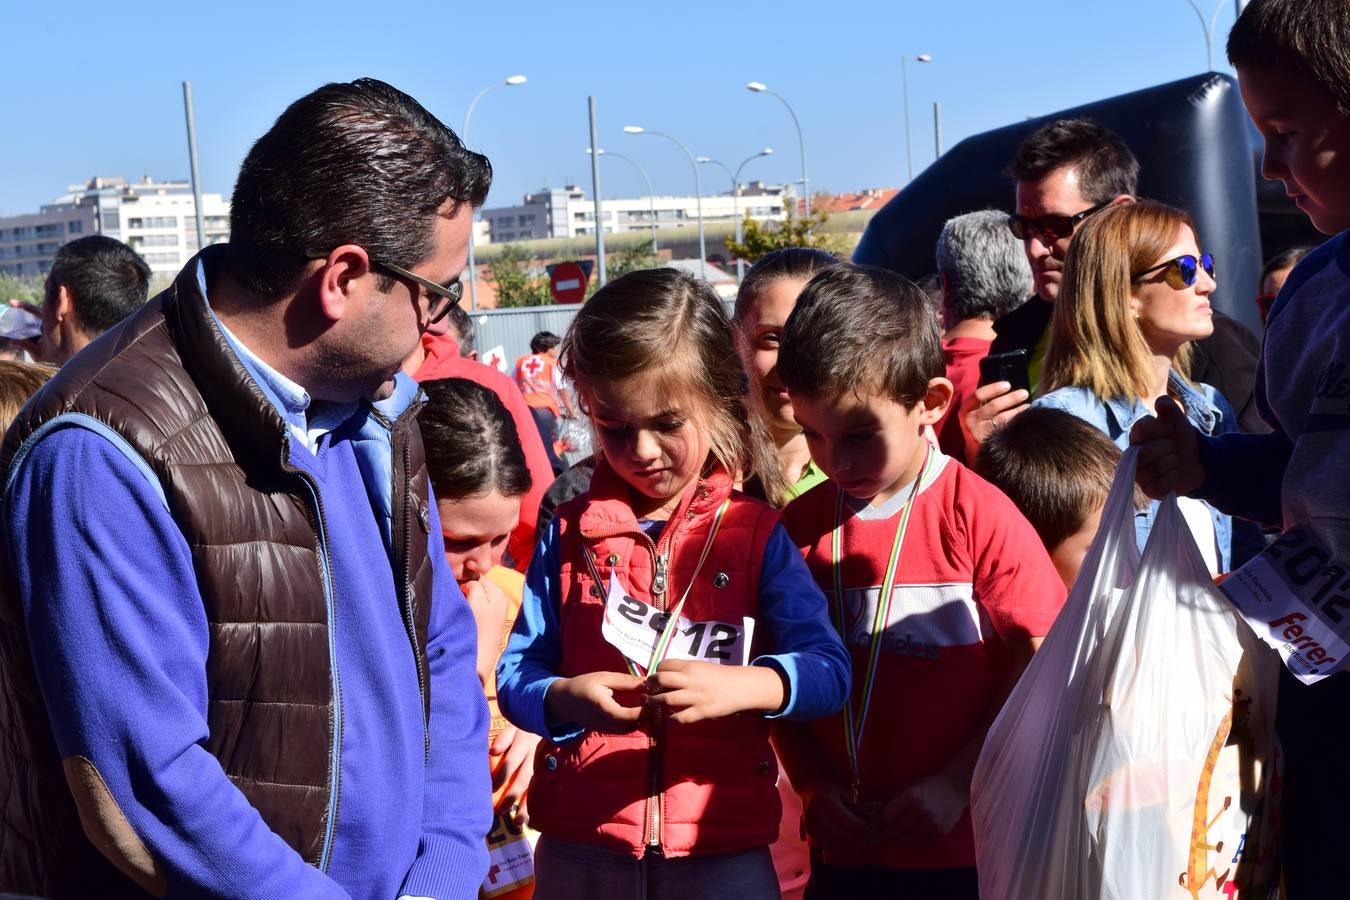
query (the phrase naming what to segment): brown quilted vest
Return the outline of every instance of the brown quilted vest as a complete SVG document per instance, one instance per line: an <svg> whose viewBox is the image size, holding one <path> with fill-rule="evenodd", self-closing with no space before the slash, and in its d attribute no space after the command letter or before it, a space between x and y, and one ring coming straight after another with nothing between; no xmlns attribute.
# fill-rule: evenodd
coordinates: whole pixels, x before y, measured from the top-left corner
<svg viewBox="0 0 1350 900"><path fill-rule="evenodd" d="M19 448L45 421L74 412L92 417L120 433L150 466L166 493L169 509L190 547L211 636L207 661L209 750L271 828L313 865L319 863L329 818L333 716L326 599L316 535L320 515L303 476L286 463L288 437L284 421L245 372L199 296L194 259L171 287L78 355L30 402L8 432L0 452L0 472L7 472ZM0 552L0 884L0 890L51 897L146 896L94 849L82 830L34 674L17 587L8 554ZM393 510L395 558L402 561L400 603L422 686L424 712L430 709L425 650L431 579L428 551L428 484L415 404L391 426L393 433ZM208 268L218 264L218 247L203 252Z"/></svg>

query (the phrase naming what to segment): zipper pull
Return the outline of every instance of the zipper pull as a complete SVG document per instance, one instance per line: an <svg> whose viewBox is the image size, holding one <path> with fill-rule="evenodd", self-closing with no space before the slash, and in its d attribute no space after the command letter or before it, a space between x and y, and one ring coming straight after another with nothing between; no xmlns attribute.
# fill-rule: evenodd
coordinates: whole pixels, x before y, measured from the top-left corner
<svg viewBox="0 0 1350 900"><path fill-rule="evenodd" d="M657 553L655 559L656 566L652 589L653 593L657 595L665 594L667 581L667 556L663 553Z"/></svg>

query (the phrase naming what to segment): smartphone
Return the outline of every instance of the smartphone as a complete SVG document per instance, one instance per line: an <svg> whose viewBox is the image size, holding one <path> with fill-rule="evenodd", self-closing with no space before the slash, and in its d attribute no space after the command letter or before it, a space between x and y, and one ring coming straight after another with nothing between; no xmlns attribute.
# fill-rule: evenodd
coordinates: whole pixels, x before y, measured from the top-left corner
<svg viewBox="0 0 1350 900"><path fill-rule="evenodd" d="M979 386L983 386L994 382L1007 381L1012 385L1012 390L1022 389L1031 393L1027 353L1023 348L1007 352L989 355L981 359L979 364L980 372Z"/></svg>

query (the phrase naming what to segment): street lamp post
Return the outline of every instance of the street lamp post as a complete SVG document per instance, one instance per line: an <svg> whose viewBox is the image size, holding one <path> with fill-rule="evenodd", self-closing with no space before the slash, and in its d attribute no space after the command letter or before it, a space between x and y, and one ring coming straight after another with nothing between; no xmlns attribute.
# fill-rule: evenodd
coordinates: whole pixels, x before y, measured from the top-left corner
<svg viewBox="0 0 1350 900"><path fill-rule="evenodd" d="M905 128L908 180L913 181L912 153L908 87L907 82L907 71L906 64L908 60L913 60L919 63L926 63L931 62L932 58L931 54L901 55L902 71L902 88L904 104Z"/></svg>
<svg viewBox="0 0 1350 900"><path fill-rule="evenodd" d="M756 93L767 93L777 98L787 109L794 123L798 135L801 163L801 177L805 216L809 217L811 213L810 202L809 183L807 179L807 164L803 133L798 118L788 101L780 94L767 88L765 84L753 80L746 85L747 89Z"/></svg>
<svg viewBox="0 0 1350 900"><path fill-rule="evenodd" d="M1220 0L1207 23L1202 11L1194 0L1187 0L1199 19L1205 34L1207 59L1207 71L1213 71L1213 59L1212 55L1213 35L1218 16L1224 4L1224 0ZM1243 0L1238 0L1240 13Z"/></svg>
<svg viewBox="0 0 1350 900"><path fill-rule="evenodd" d="M707 255L704 228L704 221L701 200L701 179L697 163L694 156L686 145L671 135L662 132L646 129L640 126L629 125L624 127L623 131L628 134L648 134L663 137L673 142L683 150L690 162L694 175L696 191L696 204L698 228L698 236L701 266L700 275L704 274L702 267L706 265Z"/></svg>
<svg viewBox="0 0 1350 900"><path fill-rule="evenodd" d="M646 186L649 203L650 226L651 234L652 251L655 256L657 252L657 223L654 202L654 193L650 179L644 167L631 158L616 152L599 149L596 155L604 155L623 160L633 165L640 173ZM591 149L587 148L586 153L591 155Z"/></svg>
<svg viewBox="0 0 1350 900"><path fill-rule="evenodd" d="M720 166L725 170L731 179L732 187L735 234L735 240L738 245L743 241L742 219L739 208L740 174L744 167L752 160L774 154L772 148L766 148L761 151L746 158L740 164L734 172L723 162L707 157L699 156L696 162ZM736 262L738 283L744 279L744 260L738 255Z"/></svg>
<svg viewBox="0 0 1350 900"><path fill-rule="evenodd" d="M527 77L523 75L513 75L500 82L495 83L483 89L473 98L466 111L463 127L460 137L464 147L468 147L469 126L474 109L480 100L491 91L501 87L516 86L527 83ZM471 227L468 245L468 259L470 302L470 309L476 310L476 274L474 244L473 220L477 215L477 210L471 210Z"/></svg>

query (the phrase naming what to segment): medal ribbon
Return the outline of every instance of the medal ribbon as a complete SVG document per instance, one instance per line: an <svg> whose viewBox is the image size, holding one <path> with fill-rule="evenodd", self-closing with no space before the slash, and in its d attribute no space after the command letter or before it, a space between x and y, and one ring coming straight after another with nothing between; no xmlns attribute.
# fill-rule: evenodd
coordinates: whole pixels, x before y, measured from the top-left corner
<svg viewBox="0 0 1350 900"><path fill-rule="evenodd" d="M669 611L666 623L655 645L646 672L654 672L666 655L678 627L678 620L690 592L709 555L726 511L729 507L732 498L727 497L715 512L712 523L695 568L689 582L675 607ZM607 591L601 580L592 552L586 548L586 558L593 580L602 592ZM636 665L625 657L625 662L631 674L641 677Z"/></svg>
<svg viewBox="0 0 1350 900"><path fill-rule="evenodd" d="M846 702L844 722L845 737L853 782L854 802L858 801L859 777L858 754L870 706L884 632L893 602L894 581L915 498L930 472L935 454L930 445L924 465L901 512L872 624L870 651L859 705L855 715L851 691ZM846 644L845 603L842 574L842 538L844 491L837 487L836 522L831 541L835 603L835 625Z"/></svg>

